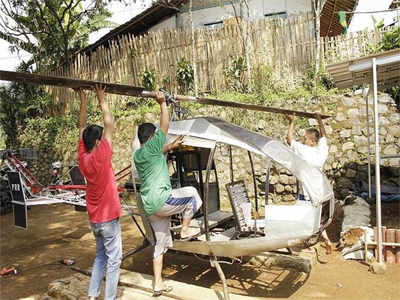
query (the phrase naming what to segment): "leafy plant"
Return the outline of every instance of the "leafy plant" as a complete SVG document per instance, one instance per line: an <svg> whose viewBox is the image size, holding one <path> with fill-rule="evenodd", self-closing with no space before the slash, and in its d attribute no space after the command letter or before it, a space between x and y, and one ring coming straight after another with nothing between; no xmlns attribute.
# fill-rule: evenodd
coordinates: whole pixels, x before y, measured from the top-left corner
<svg viewBox="0 0 400 300"><path fill-rule="evenodd" d="M400 112L400 85L396 85L392 87L391 88L386 90L385 92L391 95L391 96L395 101L397 108L398 112Z"/></svg>
<svg viewBox="0 0 400 300"><path fill-rule="evenodd" d="M56 160L62 160L66 153L68 153L68 163L76 158L76 147L79 135L77 125L78 114L71 114L66 115L53 117L39 117L27 119L24 129L19 135L18 139L22 147L28 147L37 150L38 154L38 159L30 163L29 167L35 175L39 177L39 181L46 184L51 181L51 173L48 171L51 170L51 163Z"/></svg>
<svg viewBox="0 0 400 300"><path fill-rule="evenodd" d="M107 20L112 15L107 9L108 1L90 0L32 0L28 1L14 0L2 0L0 3L0 9L2 13L0 20L0 38L6 40L12 45L11 49L15 51L25 50L34 56L29 62L30 65L36 63L36 68L40 69L43 65L55 67L61 64L68 63L74 53L87 45L90 33L95 32L103 28L117 25Z"/></svg>
<svg viewBox="0 0 400 300"><path fill-rule="evenodd" d="M265 104L265 102L270 102L267 104L271 104L271 100L280 92L285 90L283 85L276 76L272 67L262 64L260 64L255 68L253 80L253 91L261 101L260 102Z"/></svg>
<svg viewBox="0 0 400 300"><path fill-rule="evenodd" d="M231 64L226 68L224 72L228 88L238 92L245 92L247 89L246 77L246 73L247 67L246 69L245 59L242 57L237 57L239 58L233 60Z"/></svg>
<svg viewBox="0 0 400 300"><path fill-rule="evenodd" d="M389 31L384 33L382 40L379 46L379 50L383 51L392 50L390 49L400 48L400 27L395 27L395 28Z"/></svg>
<svg viewBox="0 0 400 300"><path fill-rule="evenodd" d="M377 53L383 51L391 50L396 48L400 48L400 27L396 27L391 30L388 31L383 33L383 36L381 41L376 44L377 43L372 43L366 47L368 47L368 52L371 54ZM374 26L374 30L377 31L381 30L384 26L384 19L383 19L379 22L373 17Z"/></svg>
<svg viewBox="0 0 400 300"><path fill-rule="evenodd" d="M374 30L377 30L375 31L382 29L384 26L384 19L383 19L380 21L379 21L373 16L370 17L372 18L374 25Z"/></svg>
<svg viewBox="0 0 400 300"><path fill-rule="evenodd" d="M163 76L163 77L161 81L163 88L166 88L168 90L170 89L170 85L171 85L170 79L168 75L167 75Z"/></svg>
<svg viewBox="0 0 400 300"><path fill-rule="evenodd" d="M19 131L25 126L27 116L33 118L39 116L48 110L51 100L44 90L35 86L17 83L14 83L9 86L0 87L0 125L6 136L6 147L14 149L18 148L19 144L18 141Z"/></svg>
<svg viewBox="0 0 400 300"><path fill-rule="evenodd" d="M152 91L154 91L156 87L156 75L154 70L145 70L141 75L142 82L142 86L147 90Z"/></svg>
<svg viewBox="0 0 400 300"><path fill-rule="evenodd" d="M184 57L182 57L180 61L178 63L176 73L176 79L179 86L180 91L186 93L192 88L194 81L194 73L193 68L189 61Z"/></svg>
<svg viewBox="0 0 400 300"><path fill-rule="evenodd" d="M329 90L334 88L335 86L334 82L330 74L321 68L318 73L318 81L320 84L322 89ZM314 77L315 72L315 68L312 64L308 69L305 75L305 77L303 81L303 86L310 91L315 90ZM317 91L318 89L320 87L317 87Z"/></svg>

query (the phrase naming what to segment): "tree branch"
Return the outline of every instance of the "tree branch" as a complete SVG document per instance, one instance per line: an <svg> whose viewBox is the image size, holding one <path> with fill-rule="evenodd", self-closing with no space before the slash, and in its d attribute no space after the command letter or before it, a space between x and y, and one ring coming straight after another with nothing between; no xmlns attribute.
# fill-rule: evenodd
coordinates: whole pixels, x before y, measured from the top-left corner
<svg viewBox="0 0 400 300"><path fill-rule="evenodd" d="M23 50L24 50L32 54L38 53L39 49L31 43L28 43L12 36L10 35L8 35L2 32L0 32L0 38L14 45L15 45Z"/></svg>

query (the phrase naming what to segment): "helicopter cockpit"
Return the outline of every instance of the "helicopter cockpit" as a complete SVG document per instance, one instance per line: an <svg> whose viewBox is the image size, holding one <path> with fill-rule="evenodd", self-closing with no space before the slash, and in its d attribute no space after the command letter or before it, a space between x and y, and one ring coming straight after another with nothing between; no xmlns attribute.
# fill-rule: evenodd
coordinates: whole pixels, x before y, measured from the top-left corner
<svg viewBox="0 0 400 300"><path fill-rule="evenodd" d="M308 165L285 146L279 142L218 119L206 117L171 122L168 137L171 141L180 135L185 135L182 147L167 155L170 168L171 183L174 188L192 186L197 189L203 201L203 206L192 221L191 225L201 228L201 232L193 241L180 241L177 234L180 230L181 219L179 215L171 217L171 229L175 238L173 249L198 254L231 257L242 256L305 244L315 240L332 219L334 202L332 190L325 176L318 170ZM253 204L249 199L246 185L243 180L234 181L232 175L229 183L221 183L214 158L216 145L226 144L230 149L237 147L248 151L255 192ZM298 201L293 205L276 205L268 202L268 174L272 163L276 163L290 170L303 184L311 196L311 201ZM267 179L265 185L264 218L257 218L257 212L262 205L258 201L252 155L257 154L265 158ZM221 210L221 190L227 188L231 209ZM146 233L147 240L155 240L150 228ZM230 168L232 174L235 172L231 156L229 165L221 168ZM318 184L323 187L318 192L311 189L313 184Z"/></svg>

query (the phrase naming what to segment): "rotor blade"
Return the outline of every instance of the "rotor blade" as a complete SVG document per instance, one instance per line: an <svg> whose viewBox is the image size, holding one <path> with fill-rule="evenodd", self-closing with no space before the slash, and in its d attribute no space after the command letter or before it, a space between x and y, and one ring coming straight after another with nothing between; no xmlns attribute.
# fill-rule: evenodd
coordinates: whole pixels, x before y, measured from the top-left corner
<svg viewBox="0 0 400 300"><path fill-rule="evenodd" d="M201 104L212 105L239 108L250 110L269 112L275 113L279 113L287 115L291 115L293 114L297 116L309 118L316 118L317 114L316 113L300 111L287 109L276 107L258 105L242 103L230 101L224 101L216 99L206 98L198 98L197 102ZM322 120L323 119L332 117L328 115L321 115Z"/></svg>
<svg viewBox="0 0 400 300"><path fill-rule="evenodd" d="M106 93L116 94L128 96L138 97L155 98L155 92L146 91L141 87L137 87L129 85L107 83L96 81L75 79L63 77L42 75L29 73L6 71L0 70L0 80L12 81L24 83L57 86L67 88L81 88L89 90L93 90L96 85L100 85L105 88ZM297 116L309 118L316 118L316 113L292 110L283 108L249 104L230 101L225 101L216 99L196 97L192 96L176 95L175 97L177 101L186 102L190 102L209 105L238 108L251 110L285 114L294 114ZM329 115L321 115L321 118L329 118Z"/></svg>
<svg viewBox="0 0 400 300"><path fill-rule="evenodd" d="M56 76L51 76L28 73L20 72L4 71L0 70L0 80L12 81L17 82L33 84L46 85L57 86L67 88L80 88L88 90L92 90L96 85L100 85L105 88L105 92L115 94L131 96L135 96L136 97L141 96L141 92L145 89L144 88L127 85L119 84L106 83L97 81L83 80Z"/></svg>

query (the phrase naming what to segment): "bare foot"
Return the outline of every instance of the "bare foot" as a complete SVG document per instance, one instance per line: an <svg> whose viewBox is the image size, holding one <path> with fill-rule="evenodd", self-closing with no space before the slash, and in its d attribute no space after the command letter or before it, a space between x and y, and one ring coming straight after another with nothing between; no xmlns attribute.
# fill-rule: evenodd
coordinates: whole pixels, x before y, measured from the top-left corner
<svg viewBox="0 0 400 300"><path fill-rule="evenodd" d="M322 243L321 245L324 249L325 248L327 256L328 255L332 254L332 253L334 250L334 245L331 243L324 242L326 243Z"/></svg>

